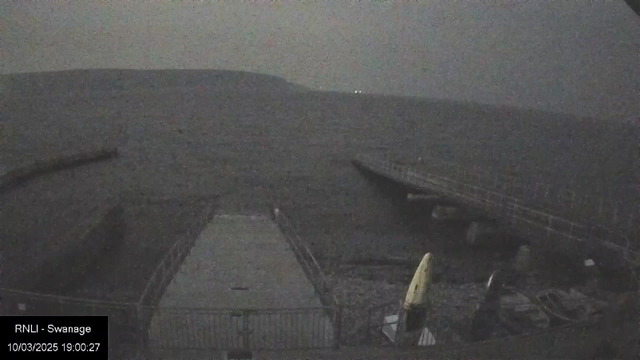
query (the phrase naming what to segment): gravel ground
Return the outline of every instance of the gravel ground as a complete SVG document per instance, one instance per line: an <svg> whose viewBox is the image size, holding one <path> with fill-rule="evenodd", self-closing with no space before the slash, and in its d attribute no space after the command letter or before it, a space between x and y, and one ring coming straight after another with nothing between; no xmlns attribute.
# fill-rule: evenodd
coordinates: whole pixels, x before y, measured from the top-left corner
<svg viewBox="0 0 640 360"><path fill-rule="evenodd" d="M436 256L432 285L429 291L430 307L427 324L439 343L461 343L467 341L474 307L484 296L486 282L492 272L498 269L511 269L517 246L472 248L463 243L465 222L451 221L439 223L429 222L430 208L407 204L396 208L396 226L388 226L383 236L389 239L413 238L420 245L401 253L396 251L392 257L384 247L378 250L374 248L365 253L329 259L322 258L326 253L321 246L315 246L317 254L323 259L322 264L336 295L344 307L343 332L348 345L377 344L390 344L377 329L367 332L367 326L382 322L382 317L397 313L400 300L404 298L408 285L423 254L429 251ZM555 287L567 290L574 287L584 292L587 279L578 263L558 255L544 254L534 251L531 272L514 284L519 291L532 294L544 289Z"/></svg>
<svg viewBox="0 0 640 360"><path fill-rule="evenodd" d="M343 328L345 343L349 345L361 345L371 341L375 344L389 344L382 336L378 330L372 330L367 334L366 327L381 323L382 317L398 313L399 301L406 294L407 282L398 281L391 283L385 281L365 280L356 276L350 277L349 270L345 269L343 274L335 274L329 277L335 285L335 291L341 294L341 298L344 308ZM443 283L435 283L430 287L429 298L432 303L427 323L429 328L439 342L456 343L464 340L464 329L468 326L473 309L473 305L483 296L483 284L471 284L454 285ZM362 272L390 274L396 272L392 269L381 267L375 269L359 270ZM406 271L402 271L402 276L407 276ZM366 336L372 337L367 340Z"/></svg>

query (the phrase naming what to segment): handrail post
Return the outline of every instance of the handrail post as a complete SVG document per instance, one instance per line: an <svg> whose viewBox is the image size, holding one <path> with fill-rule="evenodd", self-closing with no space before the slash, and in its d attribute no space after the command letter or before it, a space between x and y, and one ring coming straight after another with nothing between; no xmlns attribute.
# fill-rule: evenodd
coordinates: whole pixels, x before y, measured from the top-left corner
<svg viewBox="0 0 640 360"><path fill-rule="evenodd" d="M367 312L367 317L365 337L366 344L370 344L371 342L371 316L372 310L370 307Z"/></svg>
<svg viewBox="0 0 640 360"><path fill-rule="evenodd" d="M136 311L136 317L137 321L136 328L136 336L138 336L138 341L142 349L146 344L146 340L144 334L145 329L144 328L144 324L142 312L142 307L140 302L138 302L135 309Z"/></svg>
<svg viewBox="0 0 640 360"><path fill-rule="evenodd" d="M334 339L334 348L339 350L340 346L341 337L342 329L342 323L343 311L342 306L339 302L334 302L335 306L336 306L336 310L334 314L334 322L335 326Z"/></svg>
<svg viewBox="0 0 640 360"><path fill-rule="evenodd" d="M243 310L242 313L242 343L243 341L242 348L243 348L247 350L251 349L250 338L250 320L249 322L250 311L248 310Z"/></svg>

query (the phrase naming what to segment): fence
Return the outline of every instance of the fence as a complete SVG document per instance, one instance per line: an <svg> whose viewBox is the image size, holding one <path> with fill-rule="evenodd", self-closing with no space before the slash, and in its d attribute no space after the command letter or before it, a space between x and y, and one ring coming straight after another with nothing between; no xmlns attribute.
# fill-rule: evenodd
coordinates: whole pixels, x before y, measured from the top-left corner
<svg viewBox="0 0 640 360"><path fill-rule="evenodd" d="M357 161L372 170L410 186L435 191L465 204L479 209L522 233L546 240L547 244L566 250L575 250L576 245L583 245L588 253L603 249L615 254L621 254L626 261L635 264L640 264L640 253L636 250L637 244L631 242L627 236L606 227L598 225L586 226L581 223L567 220L539 210L535 210L523 205L522 200L494 191L485 189L478 186L441 176L430 174L420 174L410 167L393 162L387 159L380 160L367 156L358 156Z"/></svg>
<svg viewBox="0 0 640 360"><path fill-rule="evenodd" d="M318 262L308 247L297 234L291 223L287 218L277 207L273 212L274 218L280 228L297 259L314 288L322 303L326 308L328 317L332 319L336 335L335 339L339 340L342 328L341 306L336 297L331 291L330 286ZM336 342L335 346L338 347L340 344Z"/></svg>
<svg viewBox="0 0 640 360"><path fill-rule="evenodd" d="M196 232L200 231L205 223L210 220L213 209L212 205L208 204L203 211L203 215L195 217L201 223L193 223L188 226L189 231L180 237L168 252L155 270L150 279L138 302L140 306L152 306L156 305L173 277L178 270L184 259L194 245L197 239Z"/></svg>
<svg viewBox="0 0 640 360"><path fill-rule="evenodd" d="M266 350L293 350L326 349L347 343L347 339L334 330L325 308L307 309L184 309L174 308L142 307L135 303L118 303L53 296L1 289L3 313L30 315L108 315L110 324L110 347L117 358L125 358L130 354L156 349L176 351L185 350L201 350L206 351L235 349ZM386 316L397 314L399 301L390 302L370 309L344 308L349 312L363 311L368 315L365 325L353 331L361 333L360 342L348 344L359 348L357 356L349 355L349 358L387 358L402 359L428 355L451 358L498 358L502 357L533 358L571 358L581 351L586 355L591 354L605 341L613 341L617 348L637 346L640 339L637 326L638 317L637 294L630 294L636 303L616 316L606 309L599 317L586 321L576 321L571 324L558 326L550 330L529 327L516 336L513 331L498 333L494 339L472 344L464 337L469 331L474 304L432 303L427 309L425 324L434 336L435 345L417 349L408 343L382 357L376 356L374 348L382 349L394 346L382 332ZM570 309L580 305L584 308L593 308L593 299L579 299L564 305ZM507 305L512 310L532 307L531 301ZM152 318L148 324L140 319ZM611 307L610 303L598 302ZM407 346L415 350L407 351Z"/></svg>
<svg viewBox="0 0 640 360"><path fill-rule="evenodd" d="M327 349L346 342L334 330L325 308L307 309L184 309L174 308L142 307L135 303L119 303L45 295L5 289L0 289L4 313L30 315L108 315L110 324L110 347L114 349L125 347L143 349L194 350L220 350L235 349L268 350ZM636 308L630 306L623 315L617 317L622 321L608 324L604 321L607 310L591 321L576 321L572 324L557 326L550 331L531 327L519 332L500 332L494 339L479 343L470 344L466 338L473 313L473 303L464 304L434 303L428 307L425 324L433 334L436 344L423 349L427 352L441 354L476 351L478 356L486 358L490 354L505 356L509 352L503 352L519 343L516 349L509 350L514 357L526 356L525 350L535 349L534 354L541 354L541 344L545 345L546 355L555 355L559 351L569 357L571 348L575 351L586 344L579 344L580 339L591 338L598 345L602 339L622 341L635 346L640 338L637 327L638 315L637 299L633 293ZM369 309L346 309L350 311L364 310L368 315L366 325L356 331L362 334L361 341L350 346L389 347L393 345L382 332L386 316L397 314L400 302L394 301ZM594 299L578 299L564 304L569 308L593 308ZM532 302L508 304L509 309L532 308ZM152 320L148 325L139 319L149 318L152 313ZM555 339L560 335L567 339ZM601 306L610 306L601 301Z"/></svg>
<svg viewBox="0 0 640 360"><path fill-rule="evenodd" d="M153 312L154 316L149 327L149 338L146 347L154 349L203 350L249 349L254 350L283 350L331 348L336 345L338 335L333 331L332 321L326 316L327 308L281 309L187 309L165 308L147 308L143 311Z"/></svg>
<svg viewBox="0 0 640 360"><path fill-rule="evenodd" d="M327 317L328 312L339 314L335 309L320 308L288 309L185 309L169 307L160 307L140 306L136 303L120 303L46 295L0 288L0 296L2 300L2 315L42 315L49 316L68 315L89 316L104 315L109 316L109 346L114 351L124 348L178 350L217 350L240 349L271 350L313 349L337 347L340 332L335 332L332 319Z"/></svg>
<svg viewBox="0 0 640 360"><path fill-rule="evenodd" d="M366 343L373 345L391 345L389 339L385 337L382 330L386 322L385 317L397 314L399 309L399 301L392 301L367 309L367 320L364 330L364 336Z"/></svg>

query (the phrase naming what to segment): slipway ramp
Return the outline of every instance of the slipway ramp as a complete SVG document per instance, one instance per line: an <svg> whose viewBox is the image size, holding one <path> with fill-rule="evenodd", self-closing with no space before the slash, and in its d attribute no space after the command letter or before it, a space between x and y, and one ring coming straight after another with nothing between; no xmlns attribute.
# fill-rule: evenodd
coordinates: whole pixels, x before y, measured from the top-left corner
<svg viewBox="0 0 640 360"><path fill-rule="evenodd" d="M300 349L332 347L334 339L332 324L318 296L277 224L269 217L261 215L220 214L214 217L198 237L194 246L167 288L154 312L149 329L148 346L153 349L246 349L250 350L273 349Z"/></svg>

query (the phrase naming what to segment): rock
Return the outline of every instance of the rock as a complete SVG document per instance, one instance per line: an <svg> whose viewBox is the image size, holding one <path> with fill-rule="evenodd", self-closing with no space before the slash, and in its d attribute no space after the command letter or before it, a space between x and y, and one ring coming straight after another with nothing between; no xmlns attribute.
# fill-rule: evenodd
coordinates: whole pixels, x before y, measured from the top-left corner
<svg viewBox="0 0 640 360"><path fill-rule="evenodd" d="M517 253L515 257L513 266L516 271L520 273L527 273L530 269L531 262L531 258L530 247L524 245L519 248Z"/></svg>
<svg viewBox="0 0 640 360"><path fill-rule="evenodd" d="M509 295L505 295L500 298L501 310L501 317L507 324L521 332L526 332L533 331L537 329L545 329L549 327L550 323L549 317L543 312L525 296L519 293Z"/></svg>

